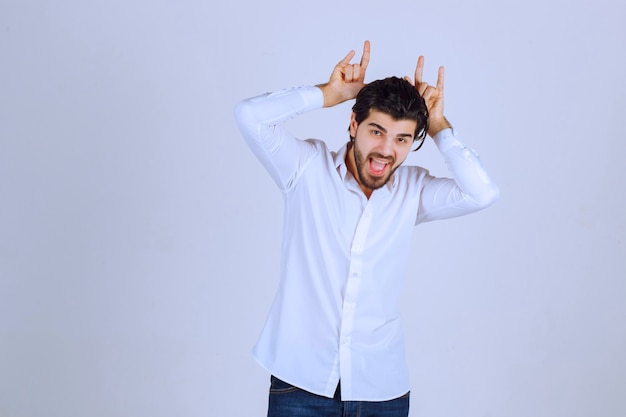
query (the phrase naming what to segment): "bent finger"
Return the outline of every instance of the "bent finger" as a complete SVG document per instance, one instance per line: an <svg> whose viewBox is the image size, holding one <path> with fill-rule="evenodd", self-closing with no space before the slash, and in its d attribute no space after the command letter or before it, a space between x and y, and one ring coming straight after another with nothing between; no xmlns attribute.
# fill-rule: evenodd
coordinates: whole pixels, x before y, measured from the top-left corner
<svg viewBox="0 0 626 417"><path fill-rule="evenodd" d="M362 69L360 65L359 64L356 64L352 65L352 77L355 81L359 81L361 79L362 75Z"/></svg>
<svg viewBox="0 0 626 417"><path fill-rule="evenodd" d="M344 81L347 82L352 82L352 81L354 77L354 72L353 65L346 65L344 69Z"/></svg>

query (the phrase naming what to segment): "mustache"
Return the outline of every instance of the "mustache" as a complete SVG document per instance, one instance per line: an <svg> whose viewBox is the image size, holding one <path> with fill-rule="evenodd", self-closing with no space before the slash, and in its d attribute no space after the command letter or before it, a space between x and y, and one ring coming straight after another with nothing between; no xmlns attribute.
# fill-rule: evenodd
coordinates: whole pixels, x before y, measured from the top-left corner
<svg viewBox="0 0 626 417"><path fill-rule="evenodd" d="M368 155L368 159L373 158L387 161L387 162L392 164L395 162L395 158L394 158L391 156L386 156L379 153L371 153Z"/></svg>

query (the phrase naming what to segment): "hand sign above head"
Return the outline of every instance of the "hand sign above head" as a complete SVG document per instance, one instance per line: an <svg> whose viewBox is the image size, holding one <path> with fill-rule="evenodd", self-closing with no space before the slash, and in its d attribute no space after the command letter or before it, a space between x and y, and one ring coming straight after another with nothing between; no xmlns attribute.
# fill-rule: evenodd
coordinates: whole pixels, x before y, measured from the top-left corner
<svg viewBox="0 0 626 417"><path fill-rule="evenodd" d="M429 134L431 137L441 130L445 128L451 127L449 123L445 118L443 114L444 102L444 67L440 66L438 70L437 82L434 87L423 81L424 56L419 56L415 72L415 87L423 98L428 109L429 115ZM404 79L412 83L411 79L408 76Z"/></svg>
<svg viewBox="0 0 626 417"><path fill-rule="evenodd" d="M360 62L355 64L350 64L350 62L356 54L355 50L350 51L334 68L328 82L319 86L324 93L324 107L330 107L345 101L355 98L358 93L365 85L364 81L367 68L370 58L370 42L365 40L362 56Z"/></svg>

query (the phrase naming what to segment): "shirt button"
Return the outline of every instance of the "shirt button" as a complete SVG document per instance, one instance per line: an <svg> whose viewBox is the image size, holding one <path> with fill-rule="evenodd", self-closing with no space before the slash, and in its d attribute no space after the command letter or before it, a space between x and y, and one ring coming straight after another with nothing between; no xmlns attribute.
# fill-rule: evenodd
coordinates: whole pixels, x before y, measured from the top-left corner
<svg viewBox="0 0 626 417"><path fill-rule="evenodd" d="M357 278L359 274L355 272L352 274L352 277Z"/></svg>

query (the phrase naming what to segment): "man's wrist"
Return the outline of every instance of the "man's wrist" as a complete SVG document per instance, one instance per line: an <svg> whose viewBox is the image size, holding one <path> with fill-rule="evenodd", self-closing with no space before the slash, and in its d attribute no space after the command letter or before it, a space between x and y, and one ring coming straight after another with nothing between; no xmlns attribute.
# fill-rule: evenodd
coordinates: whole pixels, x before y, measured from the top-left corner
<svg viewBox="0 0 626 417"><path fill-rule="evenodd" d="M324 102L323 107L331 107L339 103L337 99L336 93L332 88L329 83L320 84L316 85L322 92L324 98Z"/></svg>
<svg viewBox="0 0 626 417"><path fill-rule="evenodd" d="M344 95L341 91L337 91L336 87L329 83L320 84L316 85L322 92L324 97L324 107L332 107L341 103L349 99L349 98Z"/></svg>
<svg viewBox="0 0 626 417"><path fill-rule="evenodd" d="M452 128L452 126L446 118L442 116L441 118L433 119L432 118L429 122L429 128L428 132L429 136L433 137L440 132L445 129Z"/></svg>

